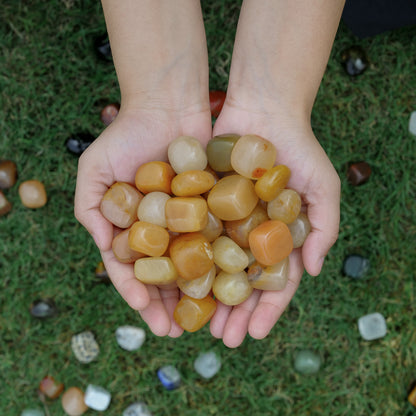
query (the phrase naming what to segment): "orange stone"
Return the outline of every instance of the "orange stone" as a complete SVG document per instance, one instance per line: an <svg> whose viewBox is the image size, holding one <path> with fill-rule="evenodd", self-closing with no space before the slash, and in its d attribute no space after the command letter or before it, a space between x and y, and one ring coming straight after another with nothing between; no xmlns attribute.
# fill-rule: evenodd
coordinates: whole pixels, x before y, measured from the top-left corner
<svg viewBox="0 0 416 416"><path fill-rule="evenodd" d="M411 391L408 396L408 400L412 405L416 407L416 383L415 385Z"/></svg>
<svg viewBox="0 0 416 416"><path fill-rule="evenodd" d="M137 279L146 284L163 285L167 285L176 281L178 277L177 272L170 258L161 256L163 257L146 257L137 260L134 265L134 273Z"/></svg>
<svg viewBox="0 0 416 416"><path fill-rule="evenodd" d="M199 195L204 193L210 190L214 185L216 181L213 175L207 171L195 170L189 170L181 173L177 175L172 179L171 186L171 190L174 195L183 197Z"/></svg>
<svg viewBox="0 0 416 416"><path fill-rule="evenodd" d="M214 265L213 252L211 245L205 236L197 232L195 233L188 233L180 235L171 242L169 249L170 256L174 265L178 272L179 276L187 280L196 279L209 272L213 265Z"/></svg>
<svg viewBox="0 0 416 416"><path fill-rule="evenodd" d="M209 193L207 201L209 208L212 212L215 215L222 220L230 221L243 219L251 213L257 204L258 200L258 197L255 192L253 182L249 179L239 175L235 175L226 176L219 180Z"/></svg>
<svg viewBox="0 0 416 416"><path fill-rule="evenodd" d="M145 256L145 254L131 249L128 243L128 237L130 229L126 229L121 232L113 238L112 245L112 249L115 256L119 262L124 263L132 263L136 260Z"/></svg>
<svg viewBox="0 0 416 416"><path fill-rule="evenodd" d="M172 197L166 202L165 209L165 213L167 226L170 231L186 233L200 231L208 224L208 207L206 201L201 197Z"/></svg>
<svg viewBox="0 0 416 416"><path fill-rule="evenodd" d="M18 191L22 204L27 207L35 209L44 206L47 202L47 196L45 188L42 182L35 180L29 180L21 183L18 189Z"/></svg>
<svg viewBox="0 0 416 416"><path fill-rule="evenodd" d="M116 182L110 187L104 195L101 202L100 207L101 212L104 217L113 224L120 228L127 228L131 226L133 222L137 220L137 209L143 196L136 188L127 183L121 182Z"/></svg>
<svg viewBox="0 0 416 416"><path fill-rule="evenodd" d="M210 295L202 299L193 299L186 295L184 295L178 303L174 311L174 319L183 329L189 332L194 332L200 329L209 321L216 311L216 302Z"/></svg>
<svg viewBox="0 0 416 416"><path fill-rule="evenodd" d="M143 253L149 256L162 256L168 248L170 237L168 231L164 228L155 224L140 221L136 221L132 226L128 235L128 244L131 249L138 252Z"/></svg>
<svg viewBox="0 0 416 416"><path fill-rule="evenodd" d="M54 400L60 396L64 389L64 384L60 382L57 382L52 376L48 375L41 380L41 381L39 385L39 391L43 394L50 399Z"/></svg>
<svg viewBox="0 0 416 416"><path fill-rule="evenodd" d="M156 191L164 192L170 195L171 191L171 181L176 174L172 168L168 163L160 161L153 161L141 165L136 172L135 181L136 186L141 192L145 194Z"/></svg>
<svg viewBox="0 0 416 416"><path fill-rule="evenodd" d="M269 220L266 210L261 205L257 205L254 209L249 216L243 219L235 221L228 221L224 222L225 231L229 237L237 243L240 247L247 248L249 247L249 242L248 237L250 232L259 225L265 221Z"/></svg>
<svg viewBox="0 0 416 416"><path fill-rule="evenodd" d="M290 170L287 166L283 165L279 165L273 167L265 172L257 181L255 185L255 190L260 199L267 202L273 200L278 194L281 190L285 188L289 180L291 174Z"/></svg>
<svg viewBox="0 0 416 416"><path fill-rule="evenodd" d="M256 227L249 235L249 243L251 252L259 263L269 266L273 265L281 261L290 254L293 249L293 243L290 231L287 225L281 221L275 220L269 220Z"/></svg>
<svg viewBox="0 0 416 416"><path fill-rule="evenodd" d="M300 212L301 208L301 199L299 194L295 191L291 189L285 189L280 191L276 197L267 204L267 212L269 217L274 220L279 220L287 224L292 223L298 216Z"/></svg>

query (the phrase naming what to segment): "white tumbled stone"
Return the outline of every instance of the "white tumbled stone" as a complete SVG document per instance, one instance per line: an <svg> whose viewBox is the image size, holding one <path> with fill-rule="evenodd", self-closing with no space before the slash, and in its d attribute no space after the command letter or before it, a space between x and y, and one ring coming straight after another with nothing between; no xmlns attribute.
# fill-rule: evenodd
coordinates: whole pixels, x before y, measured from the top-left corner
<svg viewBox="0 0 416 416"><path fill-rule="evenodd" d="M205 151L200 142L195 138L191 136L180 136L171 142L168 147L168 156L169 162L173 169L178 174L190 170L203 170L206 168L208 161Z"/></svg>
<svg viewBox="0 0 416 416"><path fill-rule="evenodd" d="M146 334L144 329L137 327L128 325L118 327L115 333L116 339L119 346L124 349L128 351L135 351L141 347L145 340Z"/></svg>
<svg viewBox="0 0 416 416"><path fill-rule="evenodd" d="M85 392L84 399L85 404L90 408L94 410L101 411L106 410L109 406L111 399L111 394L107 390L102 387L90 384L89 384Z"/></svg>
<svg viewBox="0 0 416 416"><path fill-rule="evenodd" d="M152 416L152 414L145 403L141 402L135 402L125 409L122 415L123 416Z"/></svg>

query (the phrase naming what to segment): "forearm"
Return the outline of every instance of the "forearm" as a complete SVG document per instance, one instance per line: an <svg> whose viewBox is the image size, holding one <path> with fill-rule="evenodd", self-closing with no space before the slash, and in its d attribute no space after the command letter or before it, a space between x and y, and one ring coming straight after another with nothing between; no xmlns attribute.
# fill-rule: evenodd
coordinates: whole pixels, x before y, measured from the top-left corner
<svg viewBox="0 0 416 416"><path fill-rule="evenodd" d="M231 100L248 103L254 99L263 106L261 110L267 112L268 108L277 106L284 107L295 116L309 119L313 104L326 67L343 8L344 0L263 0L259 2L255 0L244 0L239 21L232 62L228 92Z"/></svg>
<svg viewBox="0 0 416 416"><path fill-rule="evenodd" d="M103 8L110 40L113 58L120 86L122 107L137 108L156 108L168 110L195 111L202 101L208 102L208 69L206 43L202 16L198 0L102 0Z"/></svg>

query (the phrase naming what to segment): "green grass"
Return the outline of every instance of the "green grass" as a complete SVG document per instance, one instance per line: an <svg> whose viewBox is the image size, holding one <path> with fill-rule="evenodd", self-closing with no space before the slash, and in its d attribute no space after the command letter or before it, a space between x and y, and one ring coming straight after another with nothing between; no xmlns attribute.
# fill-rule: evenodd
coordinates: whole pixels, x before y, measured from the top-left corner
<svg viewBox="0 0 416 416"><path fill-rule="evenodd" d="M69 386L85 388L90 382L107 388L114 395L107 415L119 415L134 400L144 400L155 415L295 415L368 416L410 415L416 412L406 400L407 391L416 378L415 199L416 138L406 132L410 112L416 110L416 28L407 28L359 41L341 24L312 116L314 130L341 177L342 189L340 238L330 253L319 278L305 275L297 294L269 337L260 342L247 338L239 349L231 350L211 337L207 328L175 340L155 337L147 330L147 340L139 351L128 353L117 347L113 331L122 324L145 326L138 315L128 307L112 287L97 283L93 273L100 256L87 232L74 219L72 206L78 160L64 150L63 143L70 133L87 130L98 136L103 127L98 117L102 104L119 100L119 91L113 65L97 60L92 46L94 39L106 30L100 5L97 1L9 2L0 9L0 79L1 99L0 128L0 159L13 159L19 168L18 184L6 192L14 206L11 213L0 219L0 386L0 414L17 416L26 407L44 408L37 396L38 382L48 373ZM203 1L210 58L211 89L226 89L238 8L238 2ZM92 328L102 349L96 362L86 365L77 362L69 345L72 334ZM363 76L350 80L339 63L342 49L358 42L367 50L372 65ZM49 197L48 205L38 210L26 210L20 203L16 188L21 181L35 178L44 181ZM371 342L362 341L356 324L360 315L380 311L387 318L388 332L386 338ZM219 375L208 381L201 380L193 369L193 361L200 351L212 348L220 354L224 363ZM295 352L306 347L318 351L324 362L321 371L315 376L301 376L292 369ZM350 280L340 273L344 256L354 251L369 256L372 268L364 280ZM352 188L345 179L349 161L368 160L374 171L368 184ZM31 317L28 308L36 298L53 297L60 309L59 316L42 322ZM166 364L175 364L183 375L183 384L177 391L165 391L156 377L157 368ZM47 402L48 415L63 415L59 402Z"/></svg>

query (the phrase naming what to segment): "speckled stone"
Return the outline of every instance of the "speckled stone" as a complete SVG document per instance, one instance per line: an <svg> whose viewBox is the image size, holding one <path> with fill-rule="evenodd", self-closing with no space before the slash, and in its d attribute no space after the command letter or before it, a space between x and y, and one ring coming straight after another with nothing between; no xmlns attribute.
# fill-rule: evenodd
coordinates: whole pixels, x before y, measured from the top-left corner
<svg viewBox="0 0 416 416"><path fill-rule="evenodd" d="M122 415L123 416L152 416L152 414L145 403L141 402L135 402L125 409Z"/></svg>
<svg viewBox="0 0 416 416"><path fill-rule="evenodd" d="M296 353L294 365L296 371L300 373L305 375L314 374L318 372L320 368L321 364L321 358L317 354L312 351L308 350L303 350Z"/></svg>
<svg viewBox="0 0 416 416"><path fill-rule="evenodd" d="M115 334L118 345L122 348L128 351L135 351L141 347L145 340L146 334L144 329L134 326L126 325L125 326L121 326L117 328Z"/></svg>
<svg viewBox="0 0 416 416"><path fill-rule="evenodd" d="M77 334L73 336L71 342L71 346L75 356L80 362L84 363L88 363L94 360L99 354L99 346L95 339L94 334L90 331L86 331Z"/></svg>

